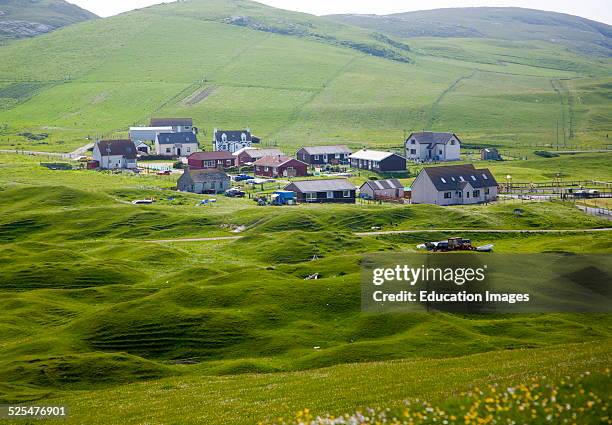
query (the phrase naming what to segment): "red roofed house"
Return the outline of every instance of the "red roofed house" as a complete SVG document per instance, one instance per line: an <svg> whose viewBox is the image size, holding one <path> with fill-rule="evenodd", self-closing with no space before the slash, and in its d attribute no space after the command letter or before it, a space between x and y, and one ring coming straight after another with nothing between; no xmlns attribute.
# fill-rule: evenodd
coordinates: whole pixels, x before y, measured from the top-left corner
<svg viewBox="0 0 612 425"><path fill-rule="evenodd" d="M308 164L293 158L286 156L279 155L277 156L268 156L261 158L254 162L254 171L256 175L271 177L293 177L306 176L307 174Z"/></svg>
<svg viewBox="0 0 612 425"><path fill-rule="evenodd" d="M233 167L235 163L235 159L231 152L225 151L217 151L209 152L202 151L193 153L187 158L187 161L190 169L198 169L219 168L224 169Z"/></svg>

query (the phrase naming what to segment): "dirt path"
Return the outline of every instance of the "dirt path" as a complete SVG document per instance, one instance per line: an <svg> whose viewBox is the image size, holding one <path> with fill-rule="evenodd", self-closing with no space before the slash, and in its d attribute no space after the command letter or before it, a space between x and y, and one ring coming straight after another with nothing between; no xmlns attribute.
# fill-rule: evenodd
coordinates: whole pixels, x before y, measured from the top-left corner
<svg viewBox="0 0 612 425"><path fill-rule="evenodd" d="M224 236L220 237L216 237L196 238L180 238L174 239L152 240L147 240L144 242L153 243L171 243L194 242L216 241L231 240L236 240L241 238L243 236Z"/></svg>

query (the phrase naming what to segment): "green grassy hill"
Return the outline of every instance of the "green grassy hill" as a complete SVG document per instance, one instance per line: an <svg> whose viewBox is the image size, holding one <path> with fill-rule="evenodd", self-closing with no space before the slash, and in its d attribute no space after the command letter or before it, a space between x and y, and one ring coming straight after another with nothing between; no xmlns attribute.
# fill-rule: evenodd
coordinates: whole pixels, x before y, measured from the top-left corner
<svg viewBox="0 0 612 425"><path fill-rule="evenodd" d="M421 37L468 38L488 38L515 41L537 41L550 42L582 53L609 58L612 53L612 27L606 24L566 14L519 8L479 7L481 8L454 8L430 10L384 15L329 15L332 20L365 28L402 38Z"/></svg>
<svg viewBox="0 0 612 425"><path fill-rule="evenodd" d="M0 3L0 44L4 41L40 35L68 25L97 18L96 15L77 6L62 0L2 0Z"/></svg>
<svg viewBox="0 0 612 425"><path fill-rule="evenodd" d="M268 144L275 144L292 151L302 144L347 143L355 149L366 145L387 148L399 147L406 132L423 129L457 131L466 142L480 146L494 146L532 152L538 146L557 144L579 148L605 147L610 126L610 59L572 51L559 44L538 39L514 41L488 37L404 38L304 14L280 10L245 0L193 0L150 7L106 19L87 22L46 35L0 47L0 149L28 148L45 151L69 151L98 136L125 136L129 125L146 123L152 115L192 116L203 131L201 136L206 148L213 128L249 127ZM541 26L534 23L529 27L534 31Z"/></svg>

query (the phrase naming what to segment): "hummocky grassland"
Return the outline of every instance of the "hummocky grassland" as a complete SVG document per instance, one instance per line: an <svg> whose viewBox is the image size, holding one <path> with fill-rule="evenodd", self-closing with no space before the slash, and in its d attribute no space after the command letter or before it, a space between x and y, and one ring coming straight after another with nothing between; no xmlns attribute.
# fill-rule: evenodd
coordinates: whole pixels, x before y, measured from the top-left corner
<svg viewBox="0 0 612 425"><path fill-rule="evenodd" d="M599 369L610 362L611 316L599 314L494 315L406 314L377 315L360 313L360 258L370 252L413 252L416 243L456 235L443 229L572 229L586 232L529 234L460 232L477 244L494 243L498 252L611 253L610 233L587 230L609 227L611 222L584 215L569 203L520 203L521 214L515 214L516 203L444 208L424 205L307 205L283 208L260 208L250 200L219 197L213 206L196 206L203 196L172 192L176 176L124 175L91 171L51 171L38 165L46 158L0 153L0 402L50 401L70 405L72 423L253 423L308 407L317 413L350 411L368 405L381 407L409 398L445 399L484 382L514 383L543 372L556 378L569 371ZM128 125L146 123L151 116L193 116L205 149L213 128L251 127L268 144L276 144L290 152L305 144L345 143L353 147L399 148L405 132L424 129L455 131L465 140L465 152L492 145L520 160L486 164L502 182L507 174L517 181L612 179L611 154L594 152L550 158L533 157L533 150L574 150L605 149L610 128L610 61L584 32L579 44L551 43L549 30L538 36L493 38L481 27L479 36L429 34L425 37L408 36L275 9L245 0L193 0L151 7L107 19L82 23L27 40L15 41L0 47L0 149L70 152L98 136L125 136ZM354 233L373 228L438 232L362 237ZM241 238L191 242L163 240L225 236ZM155 205L131 205L130 200L155 197ZM362 183L369 173L360 173L351 180ZM535 15L522 10L523 25ZM318 272L319 280L303 279ZM418 169L411 165L409 181Z"/></svg>
<svg viewBox="0 0 612 425"><path fill-rule="evenodd" d="M202 196L169 192L173 182L164 176L129 176L91 171L52 171L39 166L37 157L0 154L0 235L2 239L0 291L0 399L10 402L46 399L69 404L74 423L81 422L95 401L109 405L108 413L100 413L92 423L185 422L200 418L206 423L248 423L308 407L319 413L344 411L368 405L380 406L416 396L439 400L487 380L515 382L533 374L592 369L609 361L609 342L612 332L609 315L593 314L498 315L404 314L361 314L359 288L361 255L368 252L413 252L417 242L450 236L449 232L362 237L353 234L376 226L385 229L584 229L610 227L610 222L589 217L566 203L521 203L522 215L516 216L513 203L468 207L367 205L309 205L279 208L255 206L252 201L218 197L215 206L195 206ZM460 232L478 243L495 243L497 252L551 252L610 253L612 243L608 232L525 234ZM155 242L161 239L238 235L230 230L244 225L241 239L194 242ZM159 200L154 206L135 206L126 201L151 196ZM562 157L569 172L577 157ZM186 405L196 405L190 412L181 412ZM303 280L315 272L319 280Z"/></svg>

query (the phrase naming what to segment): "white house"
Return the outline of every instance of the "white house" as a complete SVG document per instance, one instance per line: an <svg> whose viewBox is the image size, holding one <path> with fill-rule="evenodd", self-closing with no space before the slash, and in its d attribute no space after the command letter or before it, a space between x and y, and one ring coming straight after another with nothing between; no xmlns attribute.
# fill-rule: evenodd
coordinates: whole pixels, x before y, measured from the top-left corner
<svg viewBox="0 0 612 425"><path fill-rule="evenodd" d="M221 130L215 128L213 135L213 151L228 151L233 153L245 148L250 148L253 142L253 138L250 129L240 130L233 130L229 131Z"/></svg>
<svg viewBox="0 0 612 425"><path fill-rule="evenodd" d="M411 133L405 142L406 156L408 160L423 162L438 161L454 161L460 159L460 148L461 142L457 135L453 133L427 132L421 132L417 133Z"/></svg>
<svg viewBox="0 0 612 425"><path fill-rule="evenodd" d="M130 127L129 132L130 139L135 143L141 141L147 141L154 142L158 133L169 133L173 132L173 127L169 126L165 127Z"/></svg>
<svg viewBox="0 0 612 425"><path fill-rule="evenodd" d="M180 133L183 132L190 132L197 133L197 129L193 125L193 120L190 118L152 118L150 121L150 127L172 127L172 132Z"/></svg>
<svg viewBox="0 0 612 425"><path fill-rule="evenodd" d="M196 134L189 132L181 132L179 133L160 133L156 136L155 145L157 155L172 157L186 157L199 150L199 143Z"/></svg>
<svg viewBox="0 0 612 425"><path fill-rule="evenodd" d="M459 165L432 167L425 167L419 174L411 186L412 192L411 197L412 203L419 204L453 205L462 204L475 204L497 200L498 184L494 177L488 169L476 169L472 164Z"/></svg>
<svg viewBox="0 0 612 425"><path fill-rule="evenodd" d="M100 140L94 145L93 154L93 159L98 162L99 168L106 169L137 169L137 152L135 144L130 140Z"/></svg>

